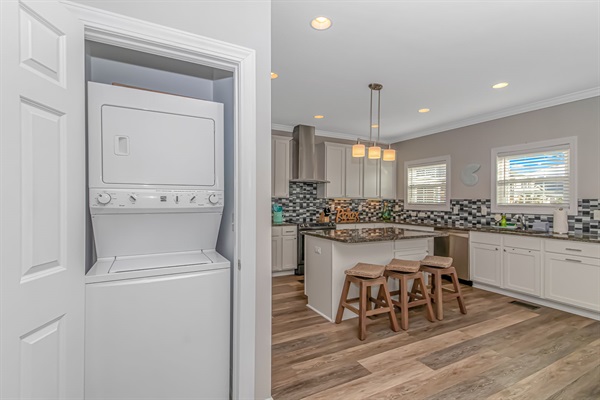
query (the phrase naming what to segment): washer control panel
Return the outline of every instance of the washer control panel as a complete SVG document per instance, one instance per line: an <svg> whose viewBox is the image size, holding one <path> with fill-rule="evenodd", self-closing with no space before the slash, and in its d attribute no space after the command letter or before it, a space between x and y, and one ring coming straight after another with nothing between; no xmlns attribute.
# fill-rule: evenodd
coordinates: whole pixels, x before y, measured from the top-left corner
<svg viewBox="0 0 600 400"><path fill-rule="evenodd" d="M179 190L138 190L116 189L90 189L90 207L96 209L106 208L111 209L174 209L223 207L223 191L196 190L191 191Z"/></svg>

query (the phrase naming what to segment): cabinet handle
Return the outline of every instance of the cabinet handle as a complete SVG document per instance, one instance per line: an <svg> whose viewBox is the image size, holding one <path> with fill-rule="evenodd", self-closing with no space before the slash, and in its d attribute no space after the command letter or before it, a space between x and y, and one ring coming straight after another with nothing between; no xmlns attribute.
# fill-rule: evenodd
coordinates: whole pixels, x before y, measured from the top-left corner
<svg viewBox="0 0 600 400"><path fill-rule="evenodd" d="M579 252L583 251L581 249L569 248L565 248L565 250L570 251L574 251Z"/></svg>
<svg viewBox="0 0 600 400"><path fill-rule="evenodd" d="M500 249L496 248L494 249L497 251Z"/></svg>
<svg viewBox="0 0 600 400"><path fill-rule="evenodd" d="M506 252L506 249L502 250L505 252Z"/></svg>
<svg viewBox="0 0 600 400"><path fill-rule="evenodd" d="M583 261L579 260L566 258L565 261L575 262L580 263Z"/></svg>

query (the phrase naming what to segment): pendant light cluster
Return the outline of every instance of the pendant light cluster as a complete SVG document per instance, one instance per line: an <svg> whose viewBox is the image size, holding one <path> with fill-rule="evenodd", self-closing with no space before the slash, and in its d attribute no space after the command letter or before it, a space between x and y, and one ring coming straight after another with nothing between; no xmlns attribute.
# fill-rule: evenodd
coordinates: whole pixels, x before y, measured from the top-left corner
<svg viewBox="0 0 600 400"><path fill-rule="evenodd" d="M363 157L367 154L368 159L382 159L382 149L378 144L380 136L380 118L381 114L380 99L382 85L378 83L372 83L368 85L371 92L370 97L370 126L369 143L373 143L367 150L364 144L360 143L360 138L352 148L352 157ZM388 149L383 149L383 161L394 161L396 157L395 156L396 150L391 149L391 145L388 145ZM373 92L377 91L377 123L374 123L373 118ZM377 128L377 141L372 141L373 133L373 128Z"/></svg>

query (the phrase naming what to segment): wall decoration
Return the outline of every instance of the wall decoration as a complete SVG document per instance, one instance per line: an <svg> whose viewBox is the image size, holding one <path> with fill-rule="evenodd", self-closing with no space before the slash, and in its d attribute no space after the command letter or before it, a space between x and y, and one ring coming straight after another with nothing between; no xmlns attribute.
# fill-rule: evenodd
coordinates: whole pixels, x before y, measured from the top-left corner
<svg viewBox="0 0 600 400"><path fill-rule="evenodd" d="M481 166L480 164L473 163L465 166L461 172L460 178L463 183L467 186L475 186L478 182L478 176L474 173L479 170Z"/></svg>

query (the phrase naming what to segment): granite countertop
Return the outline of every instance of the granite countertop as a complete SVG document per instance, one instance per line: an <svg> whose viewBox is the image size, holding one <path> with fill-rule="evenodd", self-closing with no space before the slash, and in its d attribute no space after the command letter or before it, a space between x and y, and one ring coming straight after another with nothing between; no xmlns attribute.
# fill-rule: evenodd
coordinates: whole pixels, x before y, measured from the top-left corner
<svg viewBox="0 0 600 400"><path fill-rule="evenodd" d="M474 231L488 233L494 233L515 235L544 238L549 239L567 240L585 242L600 243L600 238L596 236L592 236L588 234L555 234L551 232L547 233L530 230L509 229L489 226L474 227L466 226L458 226L443 224L435 224L408 222L401 222L381 221L363 221L350 224L361 224L384 223L431 227L444 230L459 230L467 232Z"/></svg>
<svg viewBox="0 0 600 400"><path fill-rule="evenodd" d="M297 226L297 224L295 223L281 222L283 223L273 223L272 221L272 227L287 226Z"/></svg>
<svg viewBox="0 0 600 400"><path fill-rule="evenodd" d="M391 241L409 239L428 238L446 236L448 234L441 232L434 232L420 231L391 227L387 228L374 228L354 229L332 230L318 230L302 232L302 234L335 241L349 244L356 243L378 242L385 241Z"/></svg>

